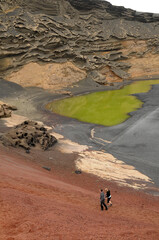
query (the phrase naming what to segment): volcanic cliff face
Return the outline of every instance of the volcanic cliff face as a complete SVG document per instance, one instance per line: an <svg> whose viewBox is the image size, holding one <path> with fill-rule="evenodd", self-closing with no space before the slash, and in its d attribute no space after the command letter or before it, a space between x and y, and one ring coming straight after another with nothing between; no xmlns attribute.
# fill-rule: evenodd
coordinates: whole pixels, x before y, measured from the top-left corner
<svg viewBox="0 0 159 240"><path fill-rule="evenodd" d="M24 86L41 86L45 88L59 88L78 81L88 76L97 82L103 84L108 84L112 82L119 82L133 78L138 78L143 76L152 77L159 74L159 15L148 13L139 13L135 11L121 7L112 6L109 2L98 0L5 0L0 0L0 74L3 78L20 84Z"/></svg>

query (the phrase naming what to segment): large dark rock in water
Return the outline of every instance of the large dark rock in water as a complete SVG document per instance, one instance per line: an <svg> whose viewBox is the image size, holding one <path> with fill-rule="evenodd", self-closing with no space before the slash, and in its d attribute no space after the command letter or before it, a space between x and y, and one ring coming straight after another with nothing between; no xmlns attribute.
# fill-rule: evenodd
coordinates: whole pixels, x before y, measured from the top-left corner
<svg viewBox="0 0 159 240"><path fill-rule="evenodd" d="M23 123L16 126L9 131L9 132L2 135L1 138L2 143L7 146L20 147L24 148L24 149L28 150L33 147L38 147L38 146L44 150L46 150L54 145L57 141L57 139L53 136L49 134L47 130L44 126L33 121L24 121Z"/></svg>
<svg viewBox="0 0 159 240"><path fill-rule="evenodd" d="M159 15L150 13L141 13L122 7L113 6L109 2L100 0L11 0L0 0L0 7L0 74L4 77L14 70L14 71L29 62L48 63L61 63L70 61L88 73L92 71L97 71L105 77L108 82L122 81L131 78L139 77L143 76L152 77L159 74Z"/></svg>

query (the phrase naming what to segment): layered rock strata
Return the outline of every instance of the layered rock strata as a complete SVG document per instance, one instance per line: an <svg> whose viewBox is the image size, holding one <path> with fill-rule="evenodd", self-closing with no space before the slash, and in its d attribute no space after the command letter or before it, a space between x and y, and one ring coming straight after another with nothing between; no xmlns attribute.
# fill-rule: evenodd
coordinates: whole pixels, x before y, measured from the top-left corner
<svg viewBox="0 0 159 240"><path fill-rule="evenodd" d="M42 70L43 64L47 70L42 73L46 75L49 74L53 75L52 68L56 67L55 62L61 65L64 63L72 62L75 72L84 71L83 80L87 75L94 76L93 79L99 83L106 84L113 82L118 82L132 78L138 78L142 76L152 77L159 74L159 15L150 13L141 13L122 7L113 6L109 2L100 0L45 0L32 0L6 0L8 1L0 0L0 75L4 78L11 81L20 82L23 86L23 77L18 75L19 68L28 67L27 63L37 63ZM72 77L72 71L69 78L63 78L68 85L81 80L81 76L75 80L71 81ZM52 77L51 83L47 84L48 79L44 80L48 88L57 88L54 84L54 77ZM17 76L13 75L12 71L17 71ZM39 86L44 86L40 82ZM36 85L33 80L33 85Z"/></svg>

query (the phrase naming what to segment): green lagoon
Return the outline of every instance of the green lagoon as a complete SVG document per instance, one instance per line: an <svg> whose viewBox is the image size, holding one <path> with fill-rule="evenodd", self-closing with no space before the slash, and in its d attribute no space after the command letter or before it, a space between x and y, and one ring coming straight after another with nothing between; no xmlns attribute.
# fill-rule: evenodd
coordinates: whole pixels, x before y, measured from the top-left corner
<svg viewBox="0 0 159 240"><path fill-rule="evenodd" d="M50 110L55 113L65 116L80 120L81 121L97 124L108 126L116 125L121 123L130 117L129 113L136 110L136 109L141 108L143 103L138 99L134 96L132 94L148 92L153 84L159 84L159 80L147 80L143 81L137 81L130 84L119 90L116 90L97 92L80 96L72 97L61 100L56 100L48 104L47 104L46 108Z"/></svg>

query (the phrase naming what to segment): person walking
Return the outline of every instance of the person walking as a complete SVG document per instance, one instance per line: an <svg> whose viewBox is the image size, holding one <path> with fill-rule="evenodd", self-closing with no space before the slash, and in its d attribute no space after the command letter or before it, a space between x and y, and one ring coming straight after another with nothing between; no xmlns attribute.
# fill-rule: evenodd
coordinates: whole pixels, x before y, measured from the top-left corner
<svg viewBox="0 0 159 240"><path fill-rule="evenodd" d="M109 189L107 188L105 188L105 192L106 192L105 196L107 199L107 204L110 204L107 206L112 206L111 198L111 194Z"/></svg>
<svg viewBox="0 0 159 240"><path fill-rule="evenodd" d="M102 212L103 210L103 205L105 208L105 210L108 210L108 208L106 204L105 203L105 196L103 190L104 189L101 189L100 198L100 203Z"/></svg>

